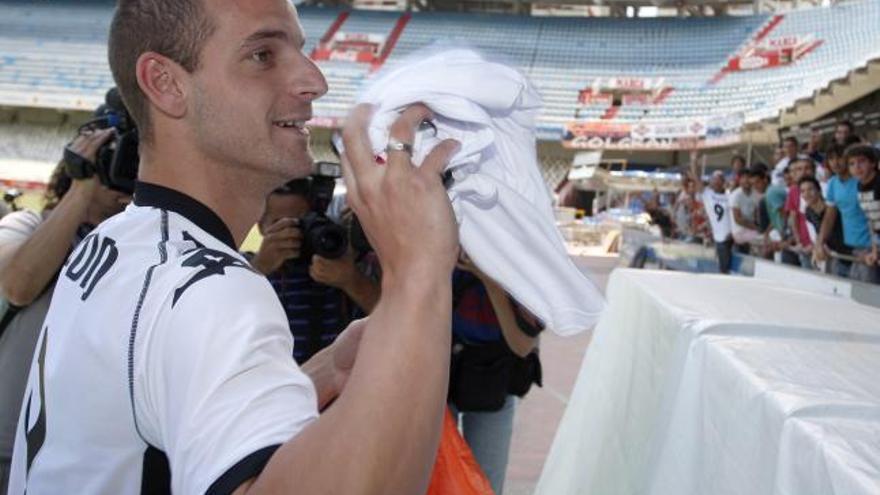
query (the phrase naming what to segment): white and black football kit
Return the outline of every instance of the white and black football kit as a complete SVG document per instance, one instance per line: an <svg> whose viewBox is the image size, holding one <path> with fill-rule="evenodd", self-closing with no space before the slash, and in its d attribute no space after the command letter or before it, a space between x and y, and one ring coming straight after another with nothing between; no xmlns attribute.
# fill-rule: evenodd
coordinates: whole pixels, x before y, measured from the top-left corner
<svg viewBox="0 0 880 495"><path fill-rule="evenodd" d="M101 225L79 244L62 269L33 361L16 435L9 494L13 495L177 493L182 494L228 494L261 471L274 451L318 416L314 385L292 360L293 343L285 314L267 279L254 271L237 250L228 228L208 207L177 191L140 182L130 207Z"/></svg>

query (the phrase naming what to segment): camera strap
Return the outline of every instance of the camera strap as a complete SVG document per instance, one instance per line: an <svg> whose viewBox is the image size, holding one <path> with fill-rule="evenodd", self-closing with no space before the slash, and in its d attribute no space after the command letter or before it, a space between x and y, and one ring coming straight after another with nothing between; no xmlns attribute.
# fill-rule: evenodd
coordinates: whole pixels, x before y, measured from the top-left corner
<svg viewBox="0 0 880 495"><path fill-rule="evenodd" d="M72 179L77 180L90 178L95 174L96 168L94 164L71 149L69 145L64 147L63 158L65 165L65 169L67 173Z"/></svg>

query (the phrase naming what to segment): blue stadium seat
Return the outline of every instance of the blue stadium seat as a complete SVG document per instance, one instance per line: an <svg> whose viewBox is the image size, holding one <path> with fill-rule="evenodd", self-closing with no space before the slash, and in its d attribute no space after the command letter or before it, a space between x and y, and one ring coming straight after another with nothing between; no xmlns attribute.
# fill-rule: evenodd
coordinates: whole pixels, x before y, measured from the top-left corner
<svg viewBox="0 0 880 495"><path fill-rule="evenodd" d="M880 0L860 0L828 7L808 8L787 13L771 34L771 38L812 35L823 43L800 62L780 68L730 73L713 85L709 82L727 63L770 19L767 15L709 18L563 18L420 12L414 13L386 64L394 66L419 49L441 39L470 45L518 68L531 79L546 102L539 124L541 137L558 138L563 124L575 118L597 119L606 111L607 103L577 107L578 92L600 77L663 77L675 90L659 105L635 105L622 107L614 119L628 123L646 119L689 118L742 112L748 122L778 115L779 111L880 55ZM89 109L100 103L107 88L113 84L106 59L106 38L114 1L107 0L30 2L22 0L0 0L0 104ZM317 117L343 117L370 75L369 65L336 61L320 61L331 91L314 105ZM342 32L388 34L401 14L397 12L353 11L341 28ZM299 7L300 16L307 39L305 50L309 54L342 10L334 8Z"/></svg>

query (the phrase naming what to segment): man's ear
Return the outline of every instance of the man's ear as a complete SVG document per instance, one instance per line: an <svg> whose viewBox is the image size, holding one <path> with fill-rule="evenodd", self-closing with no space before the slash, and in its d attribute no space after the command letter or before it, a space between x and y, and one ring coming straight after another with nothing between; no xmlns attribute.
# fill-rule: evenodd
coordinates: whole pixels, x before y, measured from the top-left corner
<svg viewBox="0 0 880 495"><path fill-rule="evenodd" d="M139 86L156 111L160 112L171 118L178 119L183 117L186 112L187 83L190 76L180 65L165 56L152 52L144 52L138 59L136 65L136 73Z"/></svg>

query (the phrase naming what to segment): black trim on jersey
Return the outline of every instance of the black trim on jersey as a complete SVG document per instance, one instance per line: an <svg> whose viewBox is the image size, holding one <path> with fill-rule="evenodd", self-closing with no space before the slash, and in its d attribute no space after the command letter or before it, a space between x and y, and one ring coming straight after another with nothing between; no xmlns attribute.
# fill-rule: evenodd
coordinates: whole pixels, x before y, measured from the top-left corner
<svg viewBox="0 0 880 495"><path fill-rule="evenodd" d="M140 313L150 285L153 272L155 268L167 262L168 258L166 244L169 240L168 213L166 210L161 210L161 220L160 224L161 238L157 247L159 252L160 258L159 262L149 267L145 276L144 282L132 320L128 350L128 382L132 416L135 428L139 436L145 443L149 444L140 431L136 416L134 396L134 349Z"/></svg>
<svg viewBox="0 0 880 495"><path fill-rule="evenodd" d="M172 493L171 488L171 475L169 462L165 453L150 445L144 452L142 464L141 495L169 495Z"/></svg>
<svg viewBox="0 0 880 495"><path fill-rule="evenodd" d="M46 423L45 376L45 362L48 334L48 326L44 331L43 339L39 353L38 362L39 391L40 401L40 408L37 419L33 427L29 432L27 429L27 423L30 417L31 401L33 397L33 391L29 397L24 418L27 457L26 472L29 473L33 462L37 454L41 449L45 442L46 434Z"/></svg>
<svg viewBox="0 0 880 495"><path fill-rule="evenodd" d="M175 290L172 302L172 308L187 289L195 283L205 278L215 275L226 275L226 268L234 267L253 271L252 267L248 264L243 262L238 258L221 251L204 248L200 248L192 252L187 259L182 262L181 266L190 267L201 267L202 269L195 274L182 286Z"/></svg>
<svg viewBox="0 0 880 495"><path fill-rule="evenodd" d="M256 477L260 474L271 457L281 445L273 445L256 451L247 456L231 467L213 483L207 490L206 495L228 495L232 493L245 482Z"/></svg>
<svg viewBox="0 0 880 495"><path fill-rule="evenodd" d="M183 239L186 241L192 242L196 245L195 249L199 249L207 247L199 241L187 231L184 230L182 234Z"/></svg>
<svg viewBox="0 0 880 495"><path fill-rule="evenodd" d="M195 199L181 192L161 186L144 182L138 182L135 187L133 203L138 206L153 207L172 211L181 215L191 221L202 229L234 250L237 249L233 236L224 222L209 208Z"/></svg>

